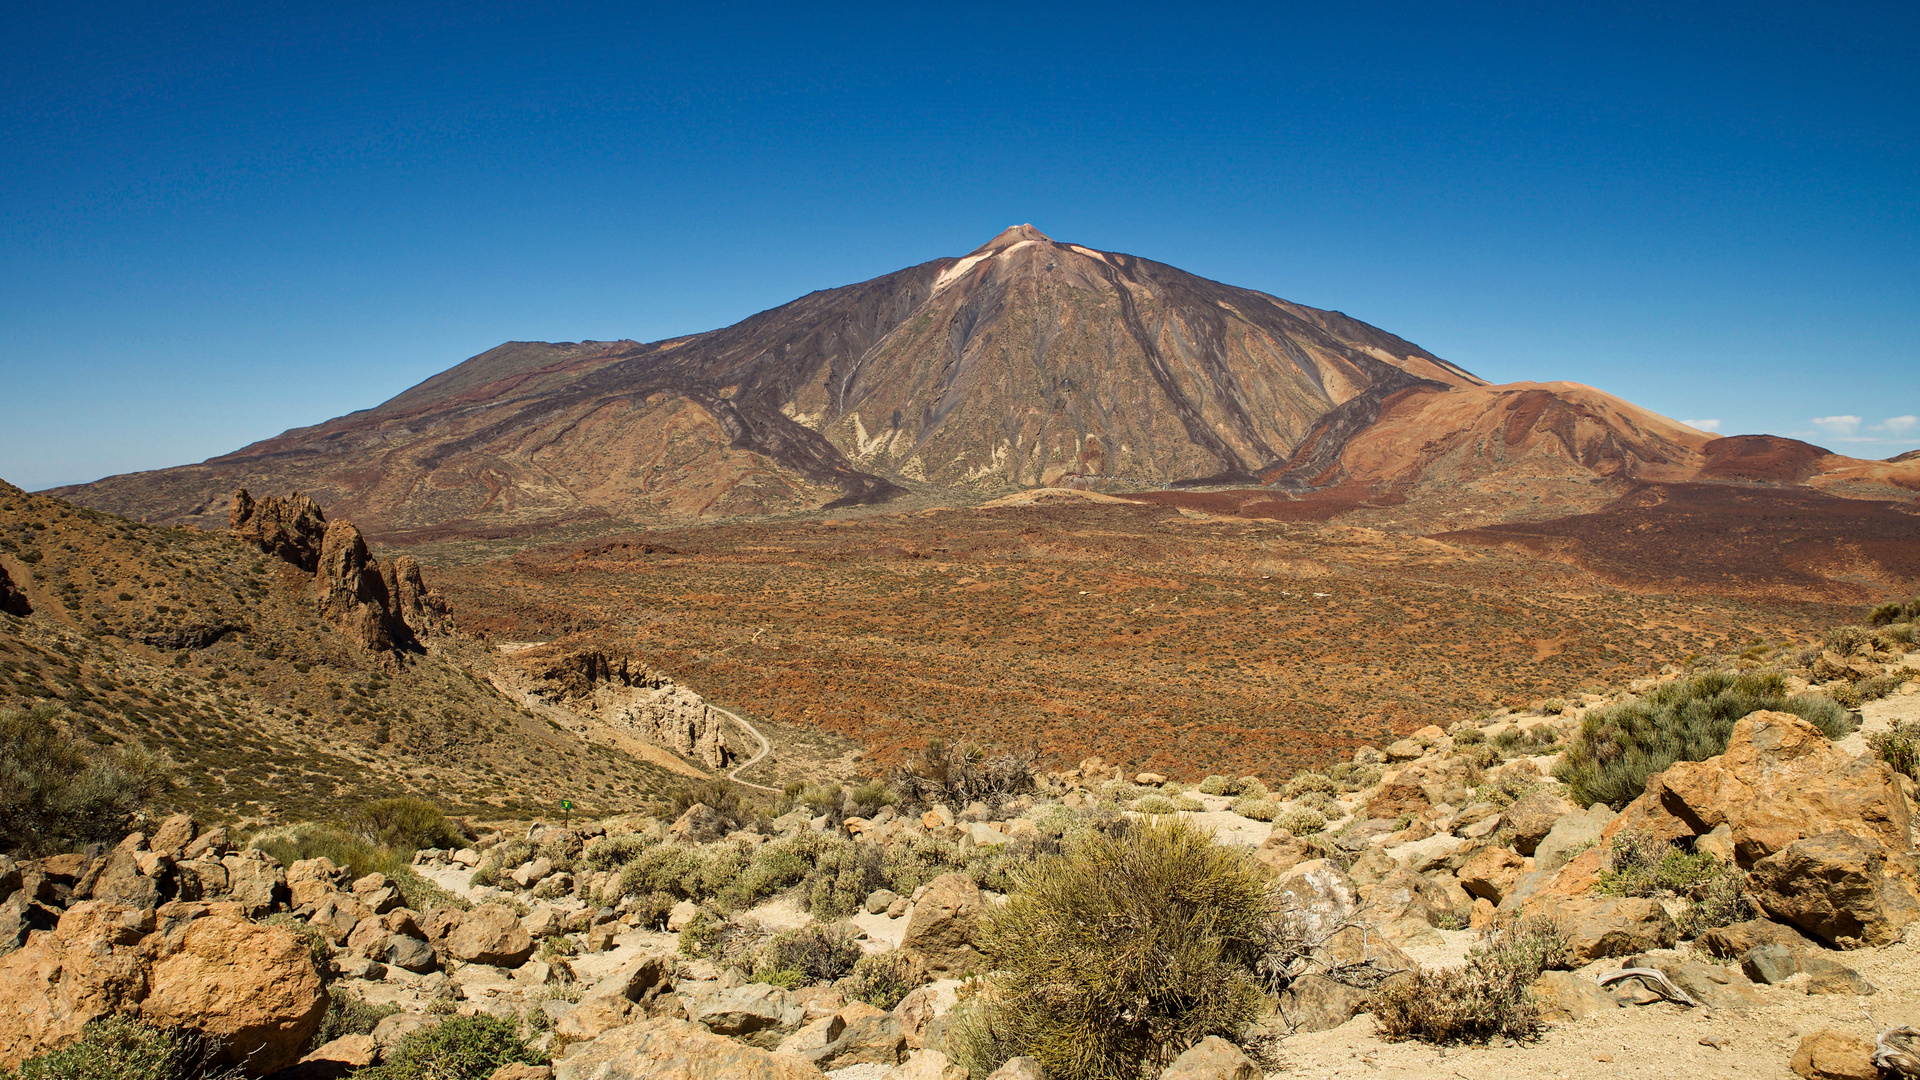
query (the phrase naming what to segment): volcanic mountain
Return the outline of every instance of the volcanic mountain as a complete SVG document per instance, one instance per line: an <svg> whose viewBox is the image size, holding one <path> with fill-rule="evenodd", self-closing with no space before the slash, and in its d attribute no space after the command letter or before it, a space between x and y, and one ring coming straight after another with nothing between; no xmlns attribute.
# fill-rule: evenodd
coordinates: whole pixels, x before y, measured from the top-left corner
<svg viewBox="0 0 1920 1080"><path fill-rule="evenodd" d="M1688 480L1708 467L1715 438L1588 388L1566 383L1493 385L1409 342L1345 315L1206 280L1162 263L1055 241L1022 224L969 253L806 296L718 331L656 342L506 343L375 406L195 465L114 477L57 492L84 504L157 522L218 522L234 489L300 490L384 537L501 533L599 517L639 521L756 515L885 501L910 489L977 498L1039 484L1119 491L1205 484L1261 486L1293 499L1335 496L1337 506L1391 505L1430 495L1437 506L1473 508L1446 521L1463 527L1538 516L1541 501L1563 513L1603 506L1635 479ZM1790 482L1808 483L1840 459L1806 446L1821 467Z"/></svg>

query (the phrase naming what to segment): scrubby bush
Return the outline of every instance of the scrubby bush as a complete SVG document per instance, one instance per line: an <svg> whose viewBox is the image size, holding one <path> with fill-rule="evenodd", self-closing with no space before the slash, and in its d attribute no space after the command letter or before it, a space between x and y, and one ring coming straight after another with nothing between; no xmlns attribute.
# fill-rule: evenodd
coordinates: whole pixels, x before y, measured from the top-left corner
<svg viewBox="0 0 1920 1080"><path fill-rule="evenodd" d="M756 815L739 786L725 779L713 779L674 788L668 795L668 810L676 820L695 805L703 805L714 812L710 820L701 823L686 838L698 842L711 842L752 822Z"/></svg>
<svg viewBox="0 0 1920 1080"><path fill-rule="evenodd" d="M754 969L761 952L774 935L753 919L724 918L702 910L678 936L678 949L688 956L709 958L722 967L733 966L748 970Z"/></svg>
<svg viewBox="0 0 1920 1080"><path fill-rule="evenodd" d="M696 898L705 861L702 853L691 847L675 844L664 844L646 851L623 867L618 880L618 893L623 896L635 896L653 893L662 893L680 899Z"/></svg>
<svg viewBox="0 0 1920 1080"><path fill-rule="evenodd" d="M847 793L847 798L851 805L851 811L856 817L871 817L885 806L894 805L899 801L899 797L881 779L875 779L855 786Z"/></svg>
<svg viewBox="0 0 1920 1080"><path fill-rule="evenodd" d="M799 985L830 982L852 973L863 954L854 931L844 924L822 924L777 933L762 950L757 972L791 972L800 975Z"/></svg>
<svg viewBox="0 0 1920 1080"><path fill-rule="evenodd" d="M1621 833L1614 838L1608 847L1608 868L1600 873L1595 890L1604 895L1684 900L1688 905L1676 921L1685 936L1694 936L1707 929L1732 924L1755 916L1757 912L1745 892L1745 875L1736 867L1707 852L1690 852L1675 844L1643 834Z"/></svg>
<svg viewBox="0 0 1920 1080"><path fill-rule="evenodd" d="M743 870L730 882L720 888L715 897L717 904L725 910L740 911L753 907L804 880L818 855L831 841L824 833L802 832L792 837L767 843L752 854Z"/></svg>
<svg viewBox="0 0 1920 1080"><path fill-rule="evenodd" d="M386 847L410 852L430 848L452 848L461 845L465 839L436 805L423 799L410 796L400 796L371 801L363 804L349 815L347 825L365 840Z"/></svg>
<svg viewBox="0 0 1920 1080"><path fill-rule="evenodd" d="M1851 656L1865 652L1872 646L1872 634L1864 628L1856 626L1840 626L1831 628L1825 636L1824 643L1827 649L1843 657Z"/></svg>
<svg viewBox="0 0 1920 1080"><path fill-rule="evenodd" d="M1867 738L1868 744L1890 767L1912 779L1920 780L1920 721L1904 721L1895 724L1888 732L1871 734Z"/></svg>
<svg viewBox="0 0 1920 1080"><path fill-rule="evenodd" d="M377 1005L368 1003L357 993L336 985L329 988L329 1004L320 1026L309 1044L309 1049L315 1049L334 1039L350 1035L366 1035L371 1033L381 1020L400 1011L398 1006L390 1003Z"/></svg>
<svg viewBox="0 0 1920 1080"><path fill-rule="evenodd" d="M133 829L134 818L173 786L173 772L162 761L136 746L97 747L63 727L64 710L44 703L29 710L0 709L0 851L20 851L34 856L95 842L116 842Z"/></svg>
<svg viewBox="0 0 1920 1080"><path fill-rule="evenodd" d="M802 896L802 906L817 919L840 919L854 914L869 894L886 884L882 852L874 845L841 841L828 845L820 851L807 875Z"/></svg>
<svg viewBox="0 0 1920 1080"><path fill-rule="evenodd" d="M1465 747L1484 743L1486 739L1484 732L1478 725L1470 721L1463 721L1456 724L1450 729L1449 733L1455 747Z"/></svg>
<svg viewBox="0 0 1920 1080"><path fill-rule="evenodd" d="M922 807L940 802L957 808L978 801L996 809L1010 798L1034 790L1034 756L1030 753L993 753L978 745L949 746L944 740L933 739L917 757L896 768L889 776L889 785L907 803Z"/></svg>
<svg viewBox="0 0 1920 1080"><path fill-rule="evenodd" d="M897 949L886 952L861 956L854 963L851 973L836 985L847 999L863 1001L879 1009L891 1011L914 989L926 981L910 955Z"/></svg>
<svg viewBox="0 0 1920 1080"><path fill-rule="evenodd" d="M1833 691L1833 701L1838 712L1841 707L1848 709L1858 709L1867 702L1881 699L1896 691L1906 681L1917 676L1912 668L1903 668L1901 671L1871 676L1856 682L1837 685ZM1847 727L1851 727L1849 717Z"/></svg>
<svg viewBox="0 0 1920 1080"><path fill-rule="evenodd" d="M1079 816L1074 810L1060 803L1052 803L1042 808L1029 819L1041 833L1056 838L1061 837L1077 823Z"/></svg>
<svg viewBox="0 0 1920 1080"><path fill-rule="evenodd" d="M1232 805L1233 812L1249 819L1266 822L1272 822L1279 812L1276 804L1268 798L1248 796L1238 799Z"/></svg>
<svg viewBox="0 0 1920 1080"><path fill-rule="evenodd" d="M1465 966L1403 973L1386 981L1374 993L1372 1008L1380 1034L1387 1039L1417 1039L1433 1043L1484 1042L1496 1038L1523 1040L1536 1038L1543 1028L1538 1000L1530 988L1543 970L1566 966L1569 960L1567 944L1549 922L1541 921L1494 933L1485 943L1470 950Z"/></svg>
<svg viewBox="0 0 1920 1080"><path fill-rule="evenodd" d="M615 836L602 837L585 848L581 860L587 868L596 871L609 871L622 867L660 842L643 834L632 833Z"/></svg>
<svg viewBox="0 0 1920 1080"><path fill-rule="evenodd" d="M1876 643L1891 652L1897 649L1904 651L1905 647L1914 645L1916 637L1916 629L1912 620L1883 628L1876 635Z"/></svg>
<svg viewBox="0 0 1920 1080"><path fill-rule="evenodd" d="M977 848L969 853L964 871L982 888L1001 893L1011 893L1020 888L1023 874L1035 859L1046 856L1057 856L1063 852L1064 844L1048 836L1035 839L1021 839L1005 845Z"/></svg>
<svg viewBox="0 0 1920 1080"><path fill-rule="evenodd" d="M1175 814L1179 809L1172 799L1157 794L1138 799L1132 807L1138 813L1150 815Z"/></svg>
<svg viewBox="0 0 1920 1080"><path fill-rule="evenodd" d="M1564 698L1555 697L1544 700L1539 707L1543 715L1557 715L1565 711L1568 707L1568 703Z"/></svg>
<svg viewBox="0 0 1920 1080"><path fill-rule="evenodd" d="M1285 831L1295 836L1304 836L1318 833L1325 829L1328 820L1320 813L1304 807L1296 807L1272 818L1272 824L1275 829Z"/></svg>
<svg viewBox="0 0 1920 1080"><path fill-rule="evenodd" d="M1340 792L1351 792L1361 790L1379 782L1384 773L1383 769L1377 765L1362 765L1349 762L1341 762L1328 767L1325 775L1336 783Z"/></svg>
<svg viewBox="0 0 1920 1080"><path fill-rule="evenodd" d="M1897 602L1891 602L1878 605L1871 610L1868 619L1869 624L1875 626L1883 626L1904 621L1908 618L1907 605Z"/></svg>
<svg viewBox="0 0 1920 1080"><path fill-rule="evenodd" d="M948 1042L974 1048L957 1056L994 1058L987 1071L1015 1053L1034 1056L1046 1074L1059 1080L1134 1080L1210 1034L1232 1038L1254 1017L1260 998L1253 970L1265 947L1269 916L1263 886L1246 854L1215 844L1207 834L1178 821L1157 821L1130 828L1117 838L1093 833L1064 856L1037 859L1023 877L1023 887L985 917L982 938L996 974L977 1026L961 1015Z"/></svg>
<svg viewBox="0 0 1920 1080"><path fill-rule="evenodd" d="M241 1072L216 1066L220 1045L190 1030L154 1028L124 1016L112 1016L87 1023L78 1041L40 1057L22 1062L17 1071L0 1073L9 1080L240 1080Z"/></svg>
<svg viewBox="0 0 1920 1080"><path fill-rule="evenodd" d="M1647 777L1679 761L1699 761L1723 753L1737 720L1761 708L1792 712L1808 720L1831 738L1843 737L1851 728L1850 719L1827 698L1810 694L1784 698L1784 677L1776 671L1732 675L1716 671L1663 684L1644 698L1590 711L1554 771L1583 805L1602 801L1618 809L1644 792Z"/></svg>
<svg viewBox="0 0 1920 1080"><path fill-rule="evenodd" d="M1197 788L1200 793L1213 796L1225 796L1231 794L1235 782L1227 777L1215 774L1207 776Z"/></svg>
<svg viewBox="0 0 1920 1080"><path fill-rule="evenodd" d="M957 843L921 834L909 834L887 845L881 862L887 888L906 896L921 886L944 874L967 869L968 860L960 851Z"/></svg>
<svg viewBox="0 0 1920 1080"><path fill-rule="evenodd" d="M549 1055L531 1049L518 1035L515 1023L486 1015L450 1016L436 1025L411 1032L385 1054L382 1064L355 1072L355 1080L488 1080L499 1067L513 1063L546 1064Z"/></svg>
<svg viewBox="0 0 1920 1080"><path fill-rule="evenodd" d="M1263 798L1269 794L1269 790L1263 781L1257 776L1248 775L1237 779L1233 794L1237 796Z"/></svg>

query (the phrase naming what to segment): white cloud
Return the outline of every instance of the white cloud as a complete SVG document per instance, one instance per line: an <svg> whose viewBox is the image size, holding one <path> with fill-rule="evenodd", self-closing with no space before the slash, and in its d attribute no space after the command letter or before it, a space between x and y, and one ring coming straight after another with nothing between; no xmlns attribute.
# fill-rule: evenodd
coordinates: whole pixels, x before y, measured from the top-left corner
<svg viewBox="0 0 1920 1080"><path fill-rule="evenodd" d="M1886 418L1882 423L1873 426L1873 430L1884 431L1892 435L1901 436L1920 428L1920 416L1910 415Z"/></svg>
<svg viewBox="0 0 1920 1080"><path fill-rule="evenodd" d="M1723 421L1719 419L1691 419L1681 421L1685 425L1703 431L1716 433L1720 431Z"/></svg>
<svg viewBox="0 0 1920 1080"><path fill-rule="evenodd" d="M1829 435L1843 438L1853 436L1858 430L1863 421L1861 417L1852 415L1835 415L1810 419L1813 425Z"/></svg>

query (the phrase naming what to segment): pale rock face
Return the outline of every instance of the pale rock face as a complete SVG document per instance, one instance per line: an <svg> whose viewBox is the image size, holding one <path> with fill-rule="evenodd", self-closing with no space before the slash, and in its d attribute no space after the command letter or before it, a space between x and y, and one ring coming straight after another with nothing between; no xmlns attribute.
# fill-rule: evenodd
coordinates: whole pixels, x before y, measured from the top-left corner
<svg viewBox="0 0 1920 1080"><path fill-rule="evenodd" d="M900 948L920 959L929 973L938 977L970 975L979 967L982 957L975 943L982 906L980 892L972 877L952 872L929 883L915 902Z"/></svg>
<svg viewBox="0 0 1920 1080"><path fill-rule="evenodd" d="M624 1026L600 1036L586 1047L561 1059L555 1066L555 1080L649 1080L667 1075L682 1080L824 1080L820 1069L796 1055L766 1051L712 1032L686 1021L662 1018Z"/></svg>

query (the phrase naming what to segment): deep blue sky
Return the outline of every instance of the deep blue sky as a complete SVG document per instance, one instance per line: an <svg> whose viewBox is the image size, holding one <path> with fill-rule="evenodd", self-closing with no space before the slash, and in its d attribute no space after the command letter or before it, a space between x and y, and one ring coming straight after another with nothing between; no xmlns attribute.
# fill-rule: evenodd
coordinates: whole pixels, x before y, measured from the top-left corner
<svg viewBox="0 0 1920 1080"><path fill-rule="evenodd" d="M717 327L803 294L972 248L1009 224L1029 221L1056 238L1144 256L1377 323L1493 380L1574 379L1722 431L1794 434L1864 457L1920 447L1920 67L1917 5L1657 4L979 5L504 5L68 4L8 9L0 45L0 476L32 488L196 460L373 403L505 339L657 338Z"/></svg>

